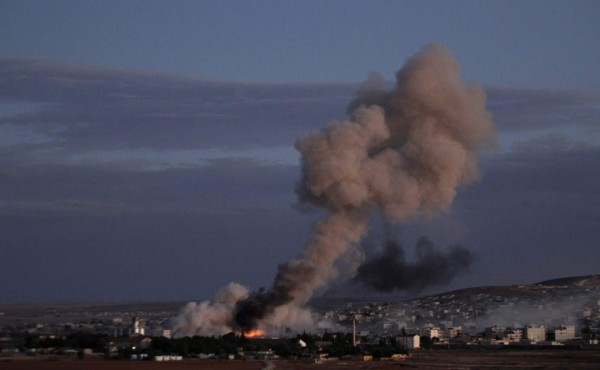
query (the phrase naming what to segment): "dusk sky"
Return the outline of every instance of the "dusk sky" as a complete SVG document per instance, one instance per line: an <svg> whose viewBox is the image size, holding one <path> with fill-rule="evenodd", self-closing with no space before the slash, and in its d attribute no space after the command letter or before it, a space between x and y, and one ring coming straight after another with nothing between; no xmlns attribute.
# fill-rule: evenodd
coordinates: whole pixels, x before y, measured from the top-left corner
<svg viewBox="0 0 600 370"><path fill-rule="evenodd" d="M497 146L480 154L481 181L461 188L450 210L432 217L418 217L394 226L394 232L410 253L418 237L426 234L440 250L459 243L475 255L471 271L436 291L474 286L531 283L562 276L600 274L600 1L44 1L0 0L0 302L187 300L209 299L219 288L233 281L255 289L271 284L278 265L300 253L322 211L299 206L295 189L301 178L300 157L294 141L336 120L348 119L347 107L370 72L378 72L392 86L396 73L409 57L431 42L444 44L459 62L463 79L483 85L496 130ZM375 221L370 240L384 233Z"/></svg>

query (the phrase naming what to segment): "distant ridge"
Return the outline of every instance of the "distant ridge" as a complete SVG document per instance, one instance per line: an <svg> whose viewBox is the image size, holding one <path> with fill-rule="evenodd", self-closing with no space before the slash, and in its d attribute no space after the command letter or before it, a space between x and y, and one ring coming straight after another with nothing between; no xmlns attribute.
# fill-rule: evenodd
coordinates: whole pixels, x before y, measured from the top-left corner
<svg viewBox="0 0 600 370"><path fill-rule="evenodd" d="M556 286L575 286L589 288L595 288L600 287L600 275L585 275L587 276L566 277L548 280L547 280L533 284L533 285Z"/></svg>
<svg viewBox="0 0 600 370"><path fill-rule="evenodd" d="M582 276L566 277L548 280L532 284L522 284L472 287L465 288L409 299L404 299L401 301L436 300L444 301L449 300L457 300L468 301L472 300L474 296L480 295L485 295L493 297L512 298L533 298L539 296L553 295L556 293L563 294L567 291L580 291L583 289L600 289L600 275L586 275Z"/></svg>
<svg viewBox="0 0 600 370"><path fill-rule="evenodd" d="M600 292L600 275L587 275L583 276L564 277L531 284L496 285L471 287L410 298L403 298L395 299L391 296L373 297L343 297L327 298L321 297L311 300L310 305L314 308L323 310L331 309L349 302L359 303L364 302L424 302L435 301L443 303L453 301L471 302L485 300L495 300L528 299L532 300L553 298L557 299L564 296L587 294L589 290Z"/></svg>

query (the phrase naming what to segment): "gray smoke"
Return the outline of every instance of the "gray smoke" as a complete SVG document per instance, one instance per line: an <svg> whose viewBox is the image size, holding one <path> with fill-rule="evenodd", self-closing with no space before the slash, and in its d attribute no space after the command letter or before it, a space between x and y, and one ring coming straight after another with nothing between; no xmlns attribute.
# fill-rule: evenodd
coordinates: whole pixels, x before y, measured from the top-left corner
<svg viewBox="0 0 600 370"><path fill-rule="evenodd" d="M472 253L467 249L459 245L451 246L446 252L436 250L432 242L426 237L420 237L415 246L415 261L408 261L404 249L396 240L388 238L383 252L365 261L358 269L355 279L370 288L380 291L388 292L393 291L407 291L411 293L418 293L430 287L448 284L454 279L468 271L474 259Z"/></svg>
<svg viewBox="0 0 600 370"><path fill-rule="evenodd" d="M272 288L255 294L240 302L236 308L236 321L243 328L256 326L257 322L270 314L280 305L305 303L315 289L324 284L336 274L333 265L336 259L346 252L352 243L358 242L368 229L368 212L379 209L388 219L399 221L420 214L433 214L449 207L459 185L471 183L478 178L475 150L493 141L491 116L485 109L485 95L480 87L461 82L458 65L447 49L434 43L410 59L397 75L397 84L393 90L385 92L383 79L373 74L359 90L357 99L351 103L355 120L334 122L325 128L297 141L296 147L302 155L302 179L299 189L300 198L330 210L329 214L317 227L315 234L302 255L280 266ZM456 249L450 257L464 263L468 260L463 249ZM432 251L423 252L423 257L441 262L439 253Z"/></svg>
<svg viewBox="0 0 600 370"><path fill-rule="evenodd" d="M229 323L233 320L232 313L237 302L247 297L249 293L247 288L237 283L230 283L225 287L218 291L214 298L210 301L194 302L190 302L181 308L179 314L173 321L171 327L176 336L186 336L201 335L205 336L216 335L223 335L230 332L234 329Z"/></svg>
<svg viewBox="0 0 600 370"><path fill-rule="evenodd" d="M302 179L298 189L300 201L313 204L328 210L327 216L316 224L315 231L304 249L298 257L280 265L272 287L250 295L236 304L233 323L223 323L243 329L266 327L282 322L282 317L287 317L285 324L294 326L290 314L296 317L305 317L301 308L317 289L336 276L334 262L348 251L353 244L358 243L368 230L369 213L379 211L388 221L401 221L410 217L431 215L449 208L459 186L469 184L479 178L476 153L479 149L493 144L494 136L490 113L485 108L485 94L480 86L463 82L460 77L459 66L447 48L437 44L427 46L408 60L404 67L398 72L395 86L388 91L382 78L372 74L369 81L359 89L357 98L351 104L353 119L333 122L321 130L298 140L296 146L302 156Z"/></svg>

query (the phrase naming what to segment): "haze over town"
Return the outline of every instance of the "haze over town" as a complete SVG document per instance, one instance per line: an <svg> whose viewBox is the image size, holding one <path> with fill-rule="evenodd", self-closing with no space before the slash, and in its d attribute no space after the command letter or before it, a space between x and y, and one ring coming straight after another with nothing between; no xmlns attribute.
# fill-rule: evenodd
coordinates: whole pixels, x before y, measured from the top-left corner
<svg viewBox="0 0 600 370"><path fill-rule="evenodd" d="M600 56L600 5L596 2L359 2L111 2L47 2L9 1L0 4L0 251L0 298L3 303L56 301L141 300L205 300L232 281L254 289L271 286L279 264L297 257L324 211L298 200L299 183L305 179L295 141L338 120L350 120L350 103L375 86L393 89L397 71L433 41L458 61L462 80L480 85L495 131L496 147L476 148L481 179L468 185L459 183L454 202L437 214L389 223L376 214L370 215L371 230L361 241L365 258L381 256L390 244L403 246L407 265L418 264L420 256L413 248L424 243L461 266L459 273L414 289L388 289L392 294L410 296L468 286L531 283L555 277L598 273L600 212L600 74L596 66ZM374 295L373 286L332 280L316 293Z"/></svg>

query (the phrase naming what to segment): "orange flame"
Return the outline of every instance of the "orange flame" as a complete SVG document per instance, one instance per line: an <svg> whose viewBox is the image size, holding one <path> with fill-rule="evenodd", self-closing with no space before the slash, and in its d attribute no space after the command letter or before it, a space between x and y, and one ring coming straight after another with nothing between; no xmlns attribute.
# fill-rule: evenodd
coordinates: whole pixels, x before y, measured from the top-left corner
<svg viewBox="0 0 600 370"><path fill-rule="evenodd" d="M247 337L257 337L264 336L265 333L262 331L258 329L251 329L243 333Z"/></svg>

